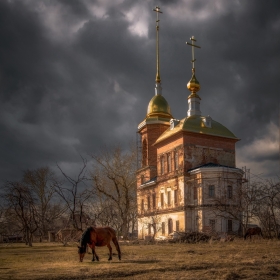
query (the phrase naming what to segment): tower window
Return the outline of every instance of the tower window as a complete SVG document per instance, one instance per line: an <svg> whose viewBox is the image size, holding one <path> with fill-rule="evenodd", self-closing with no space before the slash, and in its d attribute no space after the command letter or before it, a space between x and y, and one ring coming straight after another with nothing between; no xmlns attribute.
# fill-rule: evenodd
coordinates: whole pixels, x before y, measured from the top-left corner
<svg viewBox="0 0 280 280"><path fill-rule="evenodd" d="M144 139L142 145L142 165L143 167L147 165L147 143L146 139Z"/></svg>

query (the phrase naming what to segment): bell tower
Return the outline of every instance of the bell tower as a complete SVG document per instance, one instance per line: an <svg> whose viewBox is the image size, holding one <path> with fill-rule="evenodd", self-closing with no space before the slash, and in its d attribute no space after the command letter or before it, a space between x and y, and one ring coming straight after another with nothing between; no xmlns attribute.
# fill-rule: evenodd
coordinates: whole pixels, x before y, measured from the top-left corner
<svg viewBox="0 0 280 280"><path fill-rule="evenodd" d="M168 128L170 124L170 119L174 117L172 117L170 107L166 99L162 96L162 92L160 72L159 45L159 14L163 14L158 6L153 9L156 13L156 68L155 91L155 95L150 101L147 108L147 113L145 118L138 126L138 132L141 136L142 151L142 156L141 167L138 171L138 177L140 181L137 182L137 186L138 186L152 179L157 176L157 150L153 145L161 134Z"/></svg>

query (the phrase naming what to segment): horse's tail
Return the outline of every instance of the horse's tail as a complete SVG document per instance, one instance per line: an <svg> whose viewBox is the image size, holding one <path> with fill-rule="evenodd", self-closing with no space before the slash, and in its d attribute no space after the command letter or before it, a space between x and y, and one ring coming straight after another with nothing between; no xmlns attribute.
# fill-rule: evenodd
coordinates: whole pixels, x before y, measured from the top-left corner
<svg viewBox="0 0 280 280"><path fill-rule="evenodd" d="M118 257L120 261L121 259L121 252L119 244L116 236L115 235L112 239L113 242L115 246L117 251L118 251Z"/></svg>
<svg viewBox="0 0 280 280"><path fill-rule="evenodd" d="M260 229L260 234L262 237L263 239L263 236L261 228Z"/></svg>
<svg viewBox="0 0 280 280"><path fill-rule="evenodd" d="M245 241L249 233L247 231L244 236L244 239Z"/></svg>

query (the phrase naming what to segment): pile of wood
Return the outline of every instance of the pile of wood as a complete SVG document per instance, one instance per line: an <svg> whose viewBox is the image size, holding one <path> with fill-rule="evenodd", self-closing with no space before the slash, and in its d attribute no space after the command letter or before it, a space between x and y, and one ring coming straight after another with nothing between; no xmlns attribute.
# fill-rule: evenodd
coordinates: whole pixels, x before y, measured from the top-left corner
<svg viewBox="0 0 280 280"><path fill-rule="evenodd" d="M207 234L199 232L176 232L176 234L174 238L169 240L169 242L175 242L173 243L179 242L190 243L207 242L211 239L211 236Z"/></svg>

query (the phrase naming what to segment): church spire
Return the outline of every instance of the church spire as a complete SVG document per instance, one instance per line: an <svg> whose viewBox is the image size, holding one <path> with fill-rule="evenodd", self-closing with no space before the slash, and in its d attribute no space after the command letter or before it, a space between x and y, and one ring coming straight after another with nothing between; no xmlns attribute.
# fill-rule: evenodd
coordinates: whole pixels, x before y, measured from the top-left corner
<svg viewBox="0 0 280 280"><path fill-rule="evenodd" d="M188 101L189 107L188 112L188 116L192 116L196 115L200 116L201 115L200 106L200 102L201 98L200 97L197 93L200 89L200 85L195 75L195 61L196 61L194 53L194 48L202 48L199 46L195 45L196 40L194 36L193 36L189 39L193 42L190 43L186 42L186 44L191 46L192 48L192 61L191 59L192 67L192 76L190 81L188 82L187 87L191 92L191 93L188 97Z"/></svg>
<svg viewBox="0 0 280 280"><path fill-rule="evenodd" d="M155 11L157 15L156 20L156 65L157 67L156 76L155 83L156 81L155 90L155 95L161 95L161 91L162 89L161 85L160 70L159 52L159 13L163 13L160 11L160 7L156 6L155 9L152 10Z"/></svg>

